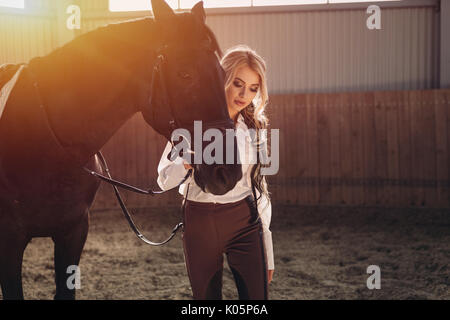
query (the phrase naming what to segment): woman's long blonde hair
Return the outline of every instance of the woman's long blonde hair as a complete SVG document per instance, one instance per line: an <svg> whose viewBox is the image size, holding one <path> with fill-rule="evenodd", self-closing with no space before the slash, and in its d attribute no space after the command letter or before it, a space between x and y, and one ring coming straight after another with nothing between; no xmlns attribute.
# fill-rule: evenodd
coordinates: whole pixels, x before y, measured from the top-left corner
<svg viewBox="0 0 450 320"><path fill-rule="evenodd" d="M248 128L252 128L256 129L258 138L260 129L268 129L269 121L265 113L265 109L269 101L266 77L266 64L263 58L246 45L239 45L228 49L225 53L221 60L221 64L226 74L225 81L225 91L232 85L238 68L242 66L248 66L259 75L260 82L258 92L250 105L240 111ZM251 174L251 182L260 193L265 195L269 201L270 195L265 177L260 174L261 167L268 166L261 163L258 156L258 163L253 168ZM267 141L257 141L258 151L262 146L268 153L268 145Z"/></svg>

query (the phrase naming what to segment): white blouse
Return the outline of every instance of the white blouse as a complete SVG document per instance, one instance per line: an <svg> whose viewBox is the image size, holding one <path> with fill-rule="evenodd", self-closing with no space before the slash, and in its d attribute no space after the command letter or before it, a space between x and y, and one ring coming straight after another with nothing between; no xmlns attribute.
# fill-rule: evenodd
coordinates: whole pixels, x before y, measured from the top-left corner
<svg viewBox="0 0 450 320"><path fill-rule="evenodd" d="M237 183L233 189L223 195L213 195L202 191L200 187L196 184L192 174L179 188L179 193L185 197L188 183L189 189L188 200L199 202L228 203L241 200L252 194L251 179L251 170L256 161L252 157L256 154L252 143L245 143L250 141L250 138L244 139L239 139L239 133L237 141L242 167L243 176ZM188 171L183 165L184 159L178 156L174 161L167 160L167 155L171 152L172 146L170 142L168 142L161 158L158 168L158 176L157 183L162 190L174 188L184 178ZM256 189L256 196L260 198L257 205L263 227L263 236L268 266L268 270L274 270L274 261L272 235L269 228L271 220L272 207L270 202L264 194L260 197L260 192ZM248 128L244 121L243 116L239 113L236 129L240 129L244 132L248 131Z"/></svg>

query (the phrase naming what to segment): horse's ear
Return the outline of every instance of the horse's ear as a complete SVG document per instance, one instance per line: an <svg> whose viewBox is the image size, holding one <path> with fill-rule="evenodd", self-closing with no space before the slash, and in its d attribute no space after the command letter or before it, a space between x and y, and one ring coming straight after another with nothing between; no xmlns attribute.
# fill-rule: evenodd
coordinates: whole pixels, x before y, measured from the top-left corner
<svg viewBox="0 0 450 320"><path fill-rule="evenodd" d="M153 12L154 17L156 21L163 20L175 16L175 14L169 5L163 0L151 0L151 1Z"/></svg>
<svg viewBox="0 0 450 320"><path fill-rule="evenodd" d="M206 14L203 5L203 1L199 1L191 10L191 13L202 23L204 24L206 19Z"/></svg>

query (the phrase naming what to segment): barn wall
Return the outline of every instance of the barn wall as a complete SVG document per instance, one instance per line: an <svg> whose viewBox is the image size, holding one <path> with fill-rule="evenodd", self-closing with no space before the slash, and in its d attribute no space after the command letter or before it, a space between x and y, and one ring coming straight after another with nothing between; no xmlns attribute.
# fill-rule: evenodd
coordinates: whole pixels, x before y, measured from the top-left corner
<svg viewBox="0 0 450 320"><path fill-rule="evenodd" d="M372 206L450 208L450 90L442 90L380 91L357 93L273 95L267 110L272 128L279 129L279 172L273 176L267 176L269 187L276 204L348 206ZM144 188L151 187L156 189L157 167L166 142L154 132L150 131L141 116L137 115L120 130L103 149L115 176ZM136 207L167 205L178 206L182 197L174 190L166 195L151 197L125 193L129 204ZM117 208L111 187L105 185L96 202L97 208Z"/></svg>
<svg viewBox="0 0 450 320"><path fill-rule="evenodd" d="M51 1L47 0L39 0L35 1L26 1L27 10L0 8L0 64L9 63L27 62L32 57L48 54L52 50L59 44L55 36L56 22L55 7Z"/></svg>
<svg viewBox="0 0 450 320"><path fill-rule="evenodd" d="M216 34L223 50L240 43L247 44L259 52L267 61L270 94L387 90L409 90L439 88L439 13L433 0L430 5L381 9L382 30L368 30L366 26L367 13L364 8L354 9L350 6L346 9L321 10L267 11L252 13L248 10L241 14L212 11L206 20ZM26 11L0 9L0 63L26 61L37 55L44 55L79 33L87 32L105 24L152 14L148 13L109 13L107 0L91 1L59 1L42 0L28 2ZM82 14L81 30L67 34L65 26L65 4L75 3L80 5Z"/></svg>

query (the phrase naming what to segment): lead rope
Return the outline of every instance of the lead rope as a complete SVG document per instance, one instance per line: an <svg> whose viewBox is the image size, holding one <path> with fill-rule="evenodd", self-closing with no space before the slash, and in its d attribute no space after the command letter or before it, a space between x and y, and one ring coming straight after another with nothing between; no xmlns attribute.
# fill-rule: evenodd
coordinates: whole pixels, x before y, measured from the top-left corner
<svg viewBox="0 0 450 320"><path fill-rule="evenodd" d="M182 209L181 211L182 215L182 220L183 222L181 224L183 228L183 232L184 231L185 215L186 201L187 203L189 190L190 183L188 183L187 188L186 194L183 200Z"/></svg>
<svg viewBox="0 0 450 320"><path fill-rule="evenodd" d="M251 178L252 191L253 195L255 204L255 209L257 213L257 218L255 219L259 219L259 215L257 202L256 191L255 185L254 185L252 177ZM259 136L258 132L256 132L256 136L257 142L256 147L257 155L257 159L254 172L252 169L252 175L256 172L256 168L258 164L259 158Z"/></svg>
<svg viewBox="0 0 450 320"><path fill-rule="evenodd" d="M145 242L147 244L154 246L160 246L165 244L171 240L176 234L179 229L183 226L182 222L177 224L173 229L171 235L165 241L161 242L153 242L146 238L139 230L135 224L132 218L123 201L118 189L116 185L112 184L114 191L124 215L128 222L132 230L134 231L138 238ZM100 151L98 153L101 163L105 170L110 180L112 180L111 175L105 160ZM192 169L190 169L187 174L179 185L186 181L192 173Z"/></svg>

